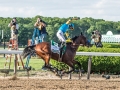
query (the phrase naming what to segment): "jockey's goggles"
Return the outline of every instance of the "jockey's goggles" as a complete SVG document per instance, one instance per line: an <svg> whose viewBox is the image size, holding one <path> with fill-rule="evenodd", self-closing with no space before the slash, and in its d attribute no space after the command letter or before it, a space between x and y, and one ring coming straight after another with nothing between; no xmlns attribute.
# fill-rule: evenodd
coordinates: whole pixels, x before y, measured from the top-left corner
<svg viewBox="0 0 120 90"><path fill-rule="evenodd" d="M74 30L74 24L69 24L69 29Z"/></svg>

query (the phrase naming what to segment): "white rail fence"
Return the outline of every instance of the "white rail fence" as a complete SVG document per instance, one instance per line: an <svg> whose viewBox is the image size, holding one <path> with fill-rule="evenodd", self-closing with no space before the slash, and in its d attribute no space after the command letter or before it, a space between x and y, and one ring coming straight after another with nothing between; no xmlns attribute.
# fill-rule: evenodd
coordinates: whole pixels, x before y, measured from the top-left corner
<svg viewBox="0 0 120 90"><path fill-rule="evenodd" d="M120 53L114 53L100 52L77 52L76 55L78 55L89 56L88 65L87 79L90 79L91 66L92 58L90 57L95 56L120 56ZM17 62L16 58L17 54L21 54L22 52L22 50L17 50L19 51L14 50L8 51L10 50L0 50L0 54L14 54L15 55L14 62L14 74L16 74L17 70L17 66L16 62Z"/></svg>

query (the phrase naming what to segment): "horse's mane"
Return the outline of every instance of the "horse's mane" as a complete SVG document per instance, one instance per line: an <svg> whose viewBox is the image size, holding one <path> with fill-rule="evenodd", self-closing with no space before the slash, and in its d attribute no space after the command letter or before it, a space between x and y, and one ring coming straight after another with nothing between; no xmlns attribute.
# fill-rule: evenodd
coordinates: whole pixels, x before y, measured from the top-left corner
<svg viewBox="0 0 120 90"><path fill-rule="evenodd" d="M71 38L71 39L73 42L80 36L73 36L75 37ZM70 45L72 44L72 42L68 42L65 44Z"/></svg>
<svg viewBox="0 0 120 90"><path fill-rule="evenodd" d="M72 39L73 43L79 36L74 36Z"/></svg>
<svg viewBox="0 0 120 90"><path fill-rule="evenodd" d="M74 36L71 40L74 42L79 36ZM82 31L80 35L84 35L82 33Z"/></svg>
<svg viewBox="0 0 120 90"><path fill-rule="evenodd" d="M82 32L79 34L81 35L75 36L72 38L70 39L74 42L79 36L83 36ZM69 42L66 44L71 44L73 42Z"/></svg>

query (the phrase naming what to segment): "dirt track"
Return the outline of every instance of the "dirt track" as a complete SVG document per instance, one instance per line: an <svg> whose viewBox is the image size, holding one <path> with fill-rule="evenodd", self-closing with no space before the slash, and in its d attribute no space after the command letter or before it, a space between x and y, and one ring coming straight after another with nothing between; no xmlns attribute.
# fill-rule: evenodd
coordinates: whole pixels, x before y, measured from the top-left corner
<svg viewBox="0 0 120 90"><path fill-rule="evenodd" d="M86 76L84 76L80 79L82 80L78 80L76 75L73 75L72 80L66 79L68 78L67 75L62 78L64 79L61 79L51 73L46 72L44 73L40 73L31 77L29 77L29 79L26 77L18 77L18 79L16 80L10 80L11 76L3 78L2 76L0 79L0 90L120 90L120 78L114 78L114 79L112 78L107 80L104 78L93 76L91 74L91 77L89 81L88 79L87 81Z"/></svg>
<svg viewBox="0 0 120 90"><path fill-rule="evenodd" d="M112 89L116 90L120 90L120 81L103 80L70 80L62 79L64 80L52 79L47 79L49 80L45 79L21 79L17 80L1 80L0 85L0 90L87 90L85 89L92 90L114 90Z"/></svg>

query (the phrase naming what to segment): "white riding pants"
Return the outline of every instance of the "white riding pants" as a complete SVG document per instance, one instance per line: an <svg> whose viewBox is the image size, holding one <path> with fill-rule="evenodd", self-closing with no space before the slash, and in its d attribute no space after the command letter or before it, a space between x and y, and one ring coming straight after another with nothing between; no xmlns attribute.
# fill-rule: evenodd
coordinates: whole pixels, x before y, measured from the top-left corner
<svg viewBox="0 0 120 90"><path fill-rule="evenodd" d="M66 42L66 40L62 31L60 30L58 30L57 34L56 34L60 41L65 42Z"/></svg>

